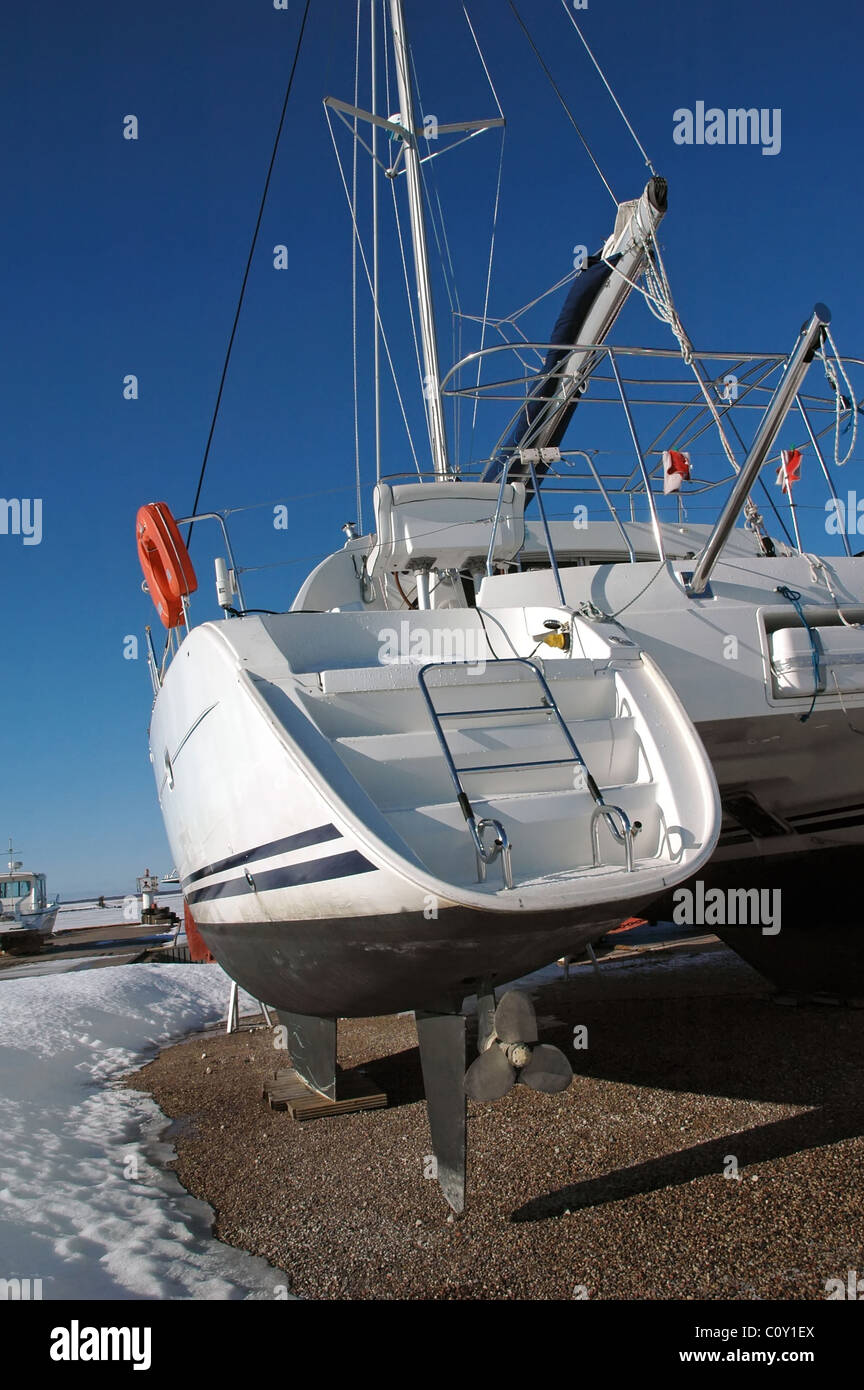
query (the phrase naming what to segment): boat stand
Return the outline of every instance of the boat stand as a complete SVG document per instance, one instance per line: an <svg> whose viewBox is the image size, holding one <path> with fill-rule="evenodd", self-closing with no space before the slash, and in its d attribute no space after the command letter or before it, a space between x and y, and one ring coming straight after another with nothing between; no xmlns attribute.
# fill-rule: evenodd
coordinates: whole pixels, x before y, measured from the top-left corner
<svg viewBox="0 0 864 1390"><path fill-rule="evenodd" d="M360 1111L386 1107L388 1100L387 1094L381 1091L360 1071L344 1072L337 1068L335 1082L336 1098L324 1096L308 1084L295 1068L288 1068L276 1074L274 1079L265 1083L262 1097L273 1110L287 1110L293 1119L299 1122Z"/></svg>
<svg viewBox="0 0 864 1390"><path fill-rule="evenodd" d="M442 1004L441 1011L415 1012L426 1101L437 1179L444 1197L455 1212L463 1211L465 1194L467 1104L464 1083L466 1064L466 1019L453 1004ZM286 1046L293 1065L265 1085L264 1098L272 1108L288 1110L297 1121L386 1106L388 1097L359 1072L342 1073L336 1064L337 1021L276 1010L278 1021L286 1030Z"/></svg>
<svg viewBox="0 0 864 1390"><path fill-rule="evenodd" d="M265 1084L263 1097L273 1109L286 1110L298 1121L385 1107L389 1098L359 1070L344 1072L336 1064L337 1020L308 1016L277 1010L278 1023L286 1030L287 1049L293 1066L275 1071L274 1079Z"/></svg>
<svg viewBox="0 0 864 1390"><path fill-rule="evenodd" d="M232 980L231 986L225 1032L229 1034L239 1031L239 992L237 982ZM266 1004L259 1000L259 1006L267 1027L273 1027L273 1020Z"/></svg>

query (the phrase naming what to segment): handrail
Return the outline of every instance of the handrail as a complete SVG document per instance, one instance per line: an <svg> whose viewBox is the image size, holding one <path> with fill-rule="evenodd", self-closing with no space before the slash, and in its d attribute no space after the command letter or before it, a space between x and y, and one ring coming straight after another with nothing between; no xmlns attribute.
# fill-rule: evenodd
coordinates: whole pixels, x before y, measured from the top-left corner
<svg viewBox="0 0 864 1390"><path fill-rule="evenodd" d="M527 463L542 525L551 569L554 576L560 602L563 607L568 607L564 593L547 518L539 487L532 455L538 454L538 450L518 449L512 461L520 461L523 465ZM486 561L486 574L490 577L493 573L493 557L504 496L504 490L507 485L511 459L502 464L501 480L496 510L494 515Z"/></svg>
<svg viewBox="0 0 864 1390"><path fill-rule="evenodd" d="M444 757L448 772L456 792L456 799L465 819L477 856L480 882L485 881L485 867L501 855L506 887L512 888L511 846L506 832L499 821L491 819L477 819L456 766L440 720L465 712L437 710L426 683L426 673L432 669L471 665L466 662L427 662L417 673L418 684ZM591 824L592 850L595 868L599 863L599 819L603 817L614 840L624 845L627 871L633 872L633 840L642 827L639 822L632 823L623 808L607 803L588 767L563 717L543 672L529 657L495 658L495 665L516 664L527 666L539 682L543 696L543 704L534 708L547 710L554 715L571 752L572 757L561 761L574 763L581 768L587 788L594 802ZM496 839L492 849L487 850L482 838L483 829L490 826L495 829ZM464 768L464 772L502 770L513 764L485 765L481 768ZM512 713L524 712L524 707L518 707Z"/></svg>
<svg viewBox="0 0 864 1390"><path fill-rule="evenodd" d="M234 580L238 602L238 612L243 613L247 610L239 576L240 572L235 561L225 521L222 515L216 511L207 513L199 513L181 518L176 518L176 524L180 526L207 519L216 520L220 526Z"/></svg>
<svg viewBox="0 0 864 1390"><path fill-rule="evenodd" d="M489 383L461 388L448 385L456 374L471 366L476 366L477 361L505 352L537 351L544 352L562 349L561 343L519 341L491 344L466 355L453 364L442 379L441 394L449 396L479 397L499 383ZM567 350L596 351L620 357L646 357L682 361L680 348L653 348L619 344L580 342L566 345ZM772 362L779 366L788 360L786 353L758 352L694 349L694 359L701 361L734 362ZM844 354L841 359L844 364L864 367L864 359ZM526 372L525 377L514 379L512 384L535 380L536 370Z"/></svg>
<svg viewBox="0 0 864 1390"><path fill-rule="evenodd" d="M633 872L633 840L641 828L641 822L630 823L629 818L621 807L608 805L596 805L592 811L591 826L593 867L600 867L599 822L601 817L605 818L607 825L616 841L624 844L626 868L628 872ZM616 816L621 819L620 829L613 824Z"/></svg>
<svg viewBox="0 0 864 1390"><path fill-rule="evenodd" d="M584 450L569 451L584 457L613 520L627 548L630 562L636 563L636 552L631 540L616 511L590 455Z"/></svg>
<svg viewBox="0 0 864 1390"><path fill-rule="evenodd" d="M609 359L617 384L631 437L634 447L646 495L659 559L665 563L666 557L662 534L653 493L629 404L614 354L611 354Z"/></svg>
<svg viewBox="0 0 864 1390"><path fill-rule="evenodd" d="M486 559L486 575L492 577L494 552L511 462L521 462L529 466L534 495L536 498L552 573L554 576L561 606L568 607L565 596L540 488L538 484L533 458L537 451L518 449L511 460L502 465L501 480ZM627 548L630 562L636 563L635 549L618 515L588 454L584 450L575 451L585 457L599 490ZM649 490L649 501L655 526L655 542L659 533L659 525ZM659 546L661 554L665 557L660 539ZM643 464L643 477L647 477ZM560 450L554 449L555 454L560 454Z"/></svg>
<svg viewBox="0 0 864 1390"><path fill-rule="evenodd" d="M623 382L631 408L652 408L677 412L641 454L650 474L657 467L652 458L664 448L687 449L691 443L715 426L704 403L704 391L693 392L685 364L677 384L662 367L660 378L653 378L634 366L639 360L684 364L679 348L647 348L586 341L571 345L573 350L596 352L600 360L591 381L615 383L612 394L591 392L582 399L581 406L622 408L621 392L615 375ZM462 467L462 474L468 476L476 469L482 475L499 455L513 426L525 409L525 390L536 386L537 370L521 360L525 350L560 350L560 344L519 342L504 342L487 346L455 362L442 383L442 392L454 399L512 401L518 407L487 457ZM766 408L760 397L772 397L777 389L765 384L765 379L788 367L788 354L720 350L694 351L694 362L705 378L712 378L725 368L740 374L740 394L734 398L734 411L764 414ZM801 400L810 415L817 440L835 425L836 402L831 394L820 394L818 389L801 392ZM521 374L477 382L477 373L482 361L501 353L517 354ZM638 467L624 487L617 481L605 489L604 505L609 506L612 495L628 491L634 478L639 477L638 491L650 494ZM676 419L686 423L693 440L664 439ZM695 479L688 490L693 493L729 483L728 475L719 481ZM864 368L864 359L844 354L840 360L848 368ZM551 386L538 400L555 398L557 381L553 372ZM592 476L584 491L600 491ZM722 416L729 415L729 403L718 408ZM650 388L634 391L634 385ZM572 451L560 450L562 457Z"/></svg>
<svg viewBox="0 0 864 1390"><path fill-rule="evenodd" d="M499 821L493 818L483 818L478 821L473 815L467 822L474 845L478 869L478 881L485 882L487 865L492 864L500 854L505 887L509 890L514 887L511 846L507 832ZM492 827L496 833L491 851L487 849L482 837L484 829Z"/></svg>
<svg viewBox="0 0 864 1390"><path fill-rule="evenodd" d="M810 441L820 465L823 475L836 507L840 505L838 495L810 421L801 400L800 395L796 393L795 400L798 410L805 425ZM847 527L842 527L841 536L847 557L852 558L853 554L847 534Z"/></svg>
<svg viewBox="0 0 864 1390"><path fill-rule="evenodd" d="M491 576L493 572L493 558L504 497L505 490L508 485L508 468L502 467L501 478L495 514L494 515L486 561L486 573Z"/></svg>
<svg viewBox="0 0 864 1390"><path fill-rule="evenodd" d="M568 607L553 546L546 513L537 479L533 458L530 451L523 451L523 455L528 463L534 494L536 498L545 538L551 568L562 607Z"/></svg>
<svg viewBox="0 0 864 1390"><path fill-rule="evenodd" d="M444 756L446 765L457 794L456 798L471 836L477 858L479 881L485 881L486 866L494 862L500 854L502 861L502 869L507 889L513 888L511 852L509 839L503 826L496 820L485 818L478 822L463 786L440 722L439 714L434 705L425 680L426 672L433 667L464 665L469 663L447 662L443 663L428 663L419 669L417 677L418 683ZM496 831L496 838L491 849L487 849L482 837L483 830L491 826Z"/></svg>
<svg viewBox="0 0 864 1390"><path fill-rule="evenodd" d="M757 478L770 448L794 400L825 329L831 319L830 311L824 304L816 303L810 320L803 329L783 376L777 386L743 465L724 508L698 560L686 586L688 594L697 596L703 593L719 556Z"/></svg>
<svg viewBox="0 0 864 1390"><path fill-rule="evenodd" d="M635 419L636 406L668 407L679 413L672 418L685 423L694 440L712 428L701 394L683 390L668 392L670 372L661 370L662 381L645 381L653 389L632 391L631 377L645 378L646 372L624 366L624 358L682 360L678 349L619 347L607 343L575 344L582 352L596 351L600 365L592 377L615 382L614 402L624 413L637 461L631 473L605 480L588 450L558 450L558 458L565 460L568 453L586 461L579 477L568 479L568 490L577 489L588 499L594 495L614 521L632 563L636 557L634 544L624 524L627 516L618 513L624 498L629 498L631 521L639 495L645 495L657 558L666 559L665 533L661 518L659 457L662 447L686 449L690 440L664 439L668 423L647 449L639 442ZM736 410L757 410L763 423L767 410L761 398L767 396L769 412L788 390L789 358L779 354L737 352L695 353L702 376L711 376L721 364L741 375L741 399L735 398ZM509 398L512 393L497 382L481 382L464 391L459 385L460 374L483 358L502 352L521 354L526 347L549 348L551 344L498 343L462 358L449 372L441 388L455 398L466 396ZM818 392L818 388L794 393L806 415L804 422L830 495L836 501L836 489L818 448L820 439L834 423L836 403ZM501 462L500 486L485 561L486 575L494 574L494 557L504 509L504 487L528 449L526 440L522 450L515 450ZM736 480L728 471L722 478L701 477L688 489L693 495L729 488ZM499 457L514 420L510 421L488 458L475 464L482 475ZM552 465L543 480L546 493L564 490L554 484L566 476ZM550 551L547 517L543 518L543 500L537 500L546 551ZM536 381L536 371L524 364L523 388ZM553 555L548 560L560 595L560 575ZM842 361L864 367L864 360L848 356ZM606 393L602 398L592 397L589 404L609 404ZM847 555L851 550L845 531L840 540ZM679 525L683 520L681 495L677 499ZM547 393L550 399L557 398L554 379ZM762 384L767 376L775 378L775 387ZM530 469L523 461L521 473L527 477ZM818 418L827 414L831 417L830 425ZM728 415L729 405L720 410ZM780 380L777 371L785 368Z"/></svg>

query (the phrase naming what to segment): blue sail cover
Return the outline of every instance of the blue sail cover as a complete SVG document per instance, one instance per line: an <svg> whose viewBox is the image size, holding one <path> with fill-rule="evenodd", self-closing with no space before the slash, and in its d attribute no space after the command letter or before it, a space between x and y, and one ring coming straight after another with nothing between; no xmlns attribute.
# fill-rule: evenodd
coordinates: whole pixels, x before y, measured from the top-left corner
<svg viewBox="0 0 864 1390"><path fill-rule="evenodd" d="M573 281L549 340L555 346L549 350L515 426L484 472L482 482L497 481L522 445L529 446L532 427L550 407L549 397L553 396L559 382L554 374L579 340L579 333L596 298L611 273L611 266L621 258L617 255L604 260L599 256L588 257L584 271ZM579 400L578 393L564 408L557 407L555 428L544 443L545 447L557 447L563 438ZM529 475L529 469L517 465L508 469L510 479ZM534 469L539 480L548 469L548 465L538 462Z"/></svg>

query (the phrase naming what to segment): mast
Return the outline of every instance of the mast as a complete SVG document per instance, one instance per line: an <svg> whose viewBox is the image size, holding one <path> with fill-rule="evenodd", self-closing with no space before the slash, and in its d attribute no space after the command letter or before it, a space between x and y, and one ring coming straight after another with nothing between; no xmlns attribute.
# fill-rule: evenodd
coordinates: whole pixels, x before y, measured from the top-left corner
<svg viewBox="0 0 864 1390"><path fill-rule="evenodd" d="M409 55L402 0L390 0L390 17L394 43L395 63L399 91L401 124L409 133L403 137L404 156L424 366L424 395L434 470L438 480L451 476L450 470L442 399L440 389L440 371L430 277L423 196Z"/></svg>
<svg viewBox="0 0 864 1390"><path fill-rule="evenodd" d="M373 335L374 423L376 472L376 482L381 478L381 396L380 373L380 327L377 312L379 300L379 225L378 202L377 125L373 120L371 127L371 150L373 253L373 301L376 311L373 317ZM372 117L377 116L377 69L376 4L374 0L370 7L371 102Z"/></svg>

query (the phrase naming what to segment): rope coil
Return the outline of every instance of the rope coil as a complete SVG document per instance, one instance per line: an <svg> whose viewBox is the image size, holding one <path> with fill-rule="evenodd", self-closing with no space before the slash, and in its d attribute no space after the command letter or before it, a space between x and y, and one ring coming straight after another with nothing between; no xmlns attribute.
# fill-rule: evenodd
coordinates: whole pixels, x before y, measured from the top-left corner
<svg viewBox="0 0 864 1390"><path fill-rule="evenodd" d="M834 463L839 468L849 462L856 444L858 425L858 411L852 386L841 359L829 327L825 327L824 336L830 346L836 367L830 362L824 344L819 355L822 359L826 377L835 394L835 420ZM846 454L841 460L839 456L842 411L844 407L850 412L851 438ZM837 378L838 372L848 393L845 397L841 393Z"/></svg>

